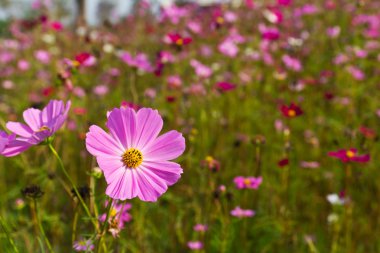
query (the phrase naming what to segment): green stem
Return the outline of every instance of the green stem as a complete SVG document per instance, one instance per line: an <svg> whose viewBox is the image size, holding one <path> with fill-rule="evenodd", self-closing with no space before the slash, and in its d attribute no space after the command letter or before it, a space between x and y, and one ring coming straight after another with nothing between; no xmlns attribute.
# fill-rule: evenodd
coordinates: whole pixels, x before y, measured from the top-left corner
<svg viewBox="0 0 380 253"><path fill-rule="evenodd" d="M94 226L97 231L99 231L98 223L97 223L96 219L93 218L86 204L80 194L78 190L68 173L65 168L62 160L50 142L48 145L50 149L54 155L57 159L61 169L68 180L72 186L75 193L80 202L84 209L86 213L90 219Z"/></svg>
<svg viewBox="0 0 380 253"><path fill-rule="evenodd" d="M4 221L1 215L0 218L0 224L10 244L12 245L13 249L14 252L19 253L19 252L13 240L10 235L10 234L7 229Z"/></svg>
<svg viewBox="0 0 380 253"><path fill-rule="evenodd" d="M76 236L77 227L78 215L78 207L76 204L74 218L73 222L72 235L72 244L73 246Z"/></svg>
<svg viewBox="0 0 380 253"><path fill-rule="evenodd" d="M96 247L96 251L94 252L99 252L100 246L101 241L107 227L109 217L111 208L112 208L113 200L114 199L110 199L107 206L106 211L106 218L101 229L101 232L98 239Z"/></svg>
<svg viewBox="0 0 380 253"><path fill-rule="evenodd" d="M36 199L34 198L33 200L34 208L36 216L37 223L40 231L43 237L48 248L49 252L54 252L48 239L45 232L41 222L39 218L38 208Z"/></svg>

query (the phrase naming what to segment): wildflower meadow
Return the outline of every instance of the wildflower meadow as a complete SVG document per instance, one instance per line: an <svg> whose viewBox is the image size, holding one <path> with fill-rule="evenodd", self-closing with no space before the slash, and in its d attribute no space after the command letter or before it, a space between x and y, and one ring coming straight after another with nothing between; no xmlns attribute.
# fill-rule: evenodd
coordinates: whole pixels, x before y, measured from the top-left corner
<svg viewBox="0 0 380 253"><path fill-rule="evenodd" d="M273 0L211 1L207 4L196 1L175 1L154 11L150 0L134 1L130 14L115 21L112 15L95 26L82 21L67 23L49 7L54 1L34 1L30 12L22 18L12 18L0 22L0 252L84 252L157 253L198 252L209 253L380 253L380 170L377 163L380 156L380 1L372 0Z"/></svg>

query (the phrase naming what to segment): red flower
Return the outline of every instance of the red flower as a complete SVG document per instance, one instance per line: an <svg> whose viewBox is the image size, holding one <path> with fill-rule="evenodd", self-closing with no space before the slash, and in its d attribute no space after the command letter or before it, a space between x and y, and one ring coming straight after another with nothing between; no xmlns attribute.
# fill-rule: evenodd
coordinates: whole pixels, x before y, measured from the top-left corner
<svg viewBox="0 0 380 253"><path fill-rule="evenodd" d="M303 114L303 112L301 108L295 104L293 103L291 103L290 106L282 105L280 108L281 111L285 117L287 117L292 118Z"/></svg>
<svg viewBox="0 0 380 253"><path fill-rule="evenodd" d="M365 138L372 139L374 139L376 137L376 133L374 129L373 131L373 129L362 126L359 129L360 133L362 133L363 134Z"/></svg>
<svg viewBox="0 0 380 253"><path fill-rule="evenodd" d="M181 35L177 34L168 34L168 36L170 40L171 44L173 44L177 46L182 47L184 45L190 44L192 42L192 38L188 37L182 37Z"/></svg>
<svg viewBox="0 0 380 253"><path fill-rule="evenodd" d="M281 167L283 167L289 164L289 160L290 159L286 158L284 159L283 159L278 162L278 166Z"/></svg>
<svg viewBox="0 0 380 253"><path fill-rule="evenodd" d="M369 161L370 159L370 154L360 155L357 154L357 150L353 148L350 149L342 149L337 151L329 152L328 155L332 157L335 157L341 159L342 162L357 162L364 163Z"/></svg>

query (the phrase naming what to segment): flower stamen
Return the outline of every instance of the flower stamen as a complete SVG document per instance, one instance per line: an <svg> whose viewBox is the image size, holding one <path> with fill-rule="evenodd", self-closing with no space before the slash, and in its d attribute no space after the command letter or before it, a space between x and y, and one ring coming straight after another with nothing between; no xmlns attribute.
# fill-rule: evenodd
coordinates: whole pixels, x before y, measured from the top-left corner
<svg viewBox="0 0 380 253"><path fill-rule="evenodd" d="M143 161L143 157L142 152L134 148L129 148L122 156L122 160L125 166L129 168L135 168L139 166L142 162Z"/></svg>

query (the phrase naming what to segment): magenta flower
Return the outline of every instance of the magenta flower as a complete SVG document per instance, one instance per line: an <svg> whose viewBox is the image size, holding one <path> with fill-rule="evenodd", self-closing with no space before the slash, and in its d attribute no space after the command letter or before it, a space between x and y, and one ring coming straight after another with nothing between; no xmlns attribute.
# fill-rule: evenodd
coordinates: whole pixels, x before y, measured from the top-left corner
<svg viewBox="0 0 380 253"><path fill-rule="evenodd" d="M68 112L70 108L71 103L72 102L68 101L65 106L64 101L52 100L49 103L42 111L38 109L32 108L27 109L23 113L23 117L26 124L18 122L7 122L6 127L11 131L19 136L16 140L20 141L16 144L22 145L18 148L24 150L32 145L36 145L42 142L52 135L61 128L67 118Z"/></svg>
<svg viewBox="0 0 380 253"><path fill-rule="evenodd" d="M357 154L357 150L353 148L350 149L342 149L337 151L331 152L328 153L329 156L339 158L337 159L341 159L342 162L356 162L365 163L369 161L370 159L370 154L360 155Z"/></svg>
<svg viewBox="0 0 380 253"><path fill-rule="evenodd" d="M142 108L136 112L130 108L115 108L108 114L107 127L111 133L107 133L102 129L95 125L91 126L86 138L86 146L88 151L96 157L100 168L103 170L108 186L105 193L112 198L122 200L131 199L137 196L144 201L156 201L159 196L166 192L167 188L177 182L183 170L179 164L168 161L178 157L185 151L185 140L179 132L175 131L170 131L158 137L163 125L163 121L157 110L153 110L149 108Z"/></svg>
<svg viewBox="0 0 380 253"><path fill-rule="evenodd" d="M219 91L223 92L227 92L235 89L236 87L236 85L232 83L226 82L219 82L215 84L215 86Z"/></svg>
<svg viewBox="0 0 380 253"><path fill-rule="evenodd" d="M262 182L262 177L256 177L258 178L252 177L247 177L237 176L239 177L235 177L234 180L233 180L237 189L246 189L244 188L251 189L258 189L258 188Z"/></svg>
<svg viewBox="0 0 380 253"><path fill-rule="evenodd" d="M230 212L231 215L239 218L248 217L253 217L255 215L255 211L254 210L246 209L242 209L238 206Z"/></svg>

